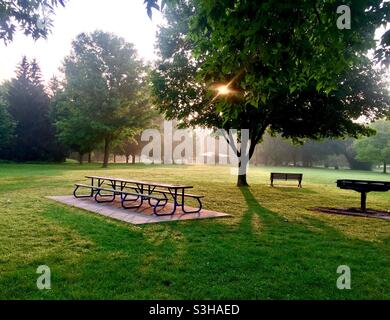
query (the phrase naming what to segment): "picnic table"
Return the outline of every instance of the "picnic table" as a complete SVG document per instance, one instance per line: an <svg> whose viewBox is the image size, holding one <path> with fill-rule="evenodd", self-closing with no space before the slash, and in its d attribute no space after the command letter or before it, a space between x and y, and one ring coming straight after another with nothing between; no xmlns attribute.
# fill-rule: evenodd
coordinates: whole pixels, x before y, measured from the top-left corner
<svg viewBox="0 0 390 320"><path fill-rule="evenodd" d="M107 202L113 202L119 194L121 200L121 204L124 209L141 208L145 200L153 209L153 213L157 215L172 215L176 213L177 208L181 208L183 213L198 213L202 208L202 204L201 199L203 196L185 193L185 191L194 187L190 185L176 185L157 182L151 182L113 177L97 176L86 176L85 178L90 179L90 184L75 184L75 188L73 193L76 198L94 197L96 202L100 203ZM190 198L195 199L200 206L194 210L188 210L185 205L185 200ZM160 213L158 210L166 206L170 202L173 204L171 212ZM81 188L90 189L90 193L86 195L80 195L76 192ZM134 205L127 205L130 201Z"/></svg>

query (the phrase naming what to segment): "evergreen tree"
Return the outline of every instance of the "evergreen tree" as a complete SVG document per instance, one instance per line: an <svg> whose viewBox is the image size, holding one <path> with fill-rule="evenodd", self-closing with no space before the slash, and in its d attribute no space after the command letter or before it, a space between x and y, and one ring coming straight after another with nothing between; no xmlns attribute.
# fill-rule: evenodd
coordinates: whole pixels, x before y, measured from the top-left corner
<svg viewBox="0 0 390 320"><path fill-rule="evenodd" d="M12 141L13 137L15 124L10 115L8 109L6 99L7 84L3 84L5 85L0 86L0 159L6 157L6 152Z"/></svg>
<svg viewBox="0 0 390 320"><path fill-rule="evenodd" d="M60 93L62 89L62 85L59 79L55 76L53 76L50 80L48 86L48 88L49 94L51 98L55 97L58 93Z"/></svg>
<svg viewBox="0 0 390 320"><path fill-rule="evenodd" d="M45 90L40 69L35 59L30 64L25 56L18 67L16 78L11 81L8 95L9 112L16 124L15 131L15 138L10 149L9 158L16 161L58 161L63 160L64 156L62 151L55 138L55 132L50 117L50 100Z"/></svg>

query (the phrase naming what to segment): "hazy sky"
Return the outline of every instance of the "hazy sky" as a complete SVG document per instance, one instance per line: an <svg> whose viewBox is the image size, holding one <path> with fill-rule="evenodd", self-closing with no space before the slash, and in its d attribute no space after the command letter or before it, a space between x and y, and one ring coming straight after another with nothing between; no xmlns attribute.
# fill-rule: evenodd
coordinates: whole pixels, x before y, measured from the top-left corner
<svg viewBox="0 0 390 320"><path fill-rule="evenodd" d="M162 18L158 11L153 11L153 20L150 20L146 13L144 0L68 0L66 7L57 8L52 31L47 40L41 39L35 42L22 34L17 34L12 42L6 46L0 41L0 83L4 80L9 79L14 76L16 66L24 54L31 58L37 58L46 81L57 73L64 57L69 54L71 47L71 42L80 32L90 32L98 29L112 32L123 37L128 41L135 44L140 56L150 61L155 57L154 52L155 35L158 28L158 24L162 23ZM376 40L380 38L385 29L377 30Z"/></svg>
<svg viewBox="0 0 390 320"><path fill-rule="evenodd" d="M70 52L72 40L81 32L90 32L98 29L115 33L135 45L141 57L150 60L154 59L154 48L155 36L158 25L163 20L158 12L154 11L152 21L147 15L143 0L69 0L65 8L61 7L57 8L52 31L47 40L41 39L35 42L29 37L19 34L15 36L14 41L6 46L0 41L0 83L4 80L13 77L16 65L20 62L22 56L25 55L30 58L37 58L46 80L50 79L52 75L57 73L63 59Z"/></svg>

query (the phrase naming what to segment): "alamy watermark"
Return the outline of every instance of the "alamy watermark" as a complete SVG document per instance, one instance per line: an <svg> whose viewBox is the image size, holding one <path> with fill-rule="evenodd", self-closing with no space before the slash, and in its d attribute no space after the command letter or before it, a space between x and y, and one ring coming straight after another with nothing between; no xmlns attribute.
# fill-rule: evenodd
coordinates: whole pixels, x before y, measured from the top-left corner
<svg viewBox="0 0 390 320"><path fill-rule="evenodd" d="M345 265L339 265L337 269L337 273L341 275L337 278L336 284L337 288L341 290L347 289L350 290L351 288L351 270L349 266Z"/></svg>
<svg viewBox="0 0 390 320"><path fill-rule="evenodd" d="M337 19L337 20L336 24L338 29L351 29L351 10L349 6L345 5L339 5L336 12L340 15Z"/></svg>
<svg viewBox="0 0 390 320"><path fill-rule="evenodd" d="M174 129L172 121L164 121L164 125L162 133L156 129L148 129L143 131L141 137L141 141L146 143L142 149L140 157L140 161L146 164L220 164L224 165L229 164L234 165L236 169L231 172L240 175L246 174L249 163L249 152L250 142L248 129L234 130L227 131L222 129L214 130L197 129L193 130L187 129Z"/></svg>
<svg viewBox="0 0 390 320"><path fill-rule="evenodd" d="M37 268L36 273L41 275L37 278L36 284L38 289L41 290L50 290L51 288L51 272L50 268L46 265L41 265Z"/></svg>

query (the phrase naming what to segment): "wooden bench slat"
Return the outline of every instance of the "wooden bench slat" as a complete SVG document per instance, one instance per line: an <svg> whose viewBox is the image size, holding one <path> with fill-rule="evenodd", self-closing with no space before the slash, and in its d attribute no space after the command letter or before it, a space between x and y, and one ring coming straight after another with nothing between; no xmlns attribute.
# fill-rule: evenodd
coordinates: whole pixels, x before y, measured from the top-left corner
<svg viewBox="0 0 390 320"><path fill-rule="evenodd" d="M138 193L132 192L130 192L118 190L103 188L98 188L99 190L104 191L120 194L130 195L139 196L145 197L157 200L165 200L165 198L161 198L151 195Z"/></svg>
<svg viewBox="0 0 390 320"><path fill-rule="evenodd" d="M100 188L98 186L94 186L83 184L75 184L75 186L83 187L92 189L93 188Z"/></svg>
<svg viewBox="0 0 390 320"><path fill-rule="evenodd" d="M101 191L105 191L120 194L125 194L130 195L147 197L152 199L159 200L165 200L165 198L155 197L157 196L152 195L137 193L111 189L88 185L80 184L75 184L75 186L83 187L91 189L93 189Z"/></svg>
<svg viewBox="0 0 390 320"><path fill-rule="evenodd" d="M204 195L200 195L188 194L184 194L184 196L198 198L204 198Z"/></svg>
<svg viewBox="0 0 390 320"><path fill-rule="evenodd" d="M192 194L184 193L184 196L191 197L199 198L203 198L205 196L203 195L196 195ZM151 192L161 193L170 195L171 193L169 191L163 190L154 190ZM177 195L178 197L182 195L182 193L178 192Z"/></svg>

